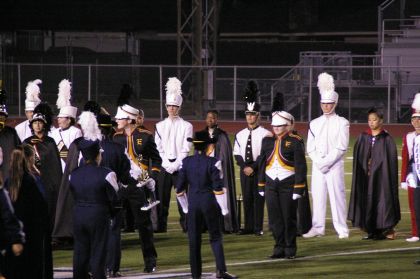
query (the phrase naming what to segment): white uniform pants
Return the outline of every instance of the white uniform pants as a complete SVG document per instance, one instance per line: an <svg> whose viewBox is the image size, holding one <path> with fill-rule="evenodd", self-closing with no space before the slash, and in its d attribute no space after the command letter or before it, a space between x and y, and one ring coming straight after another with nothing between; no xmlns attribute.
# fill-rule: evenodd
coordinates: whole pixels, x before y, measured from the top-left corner
<svg viewBox="0 0 420 279"><path fill-rule="evenodd" d="M330 204L334 228L339 235L349 233L348 227L346 223L347 212L345 188L344 177L344 161L340 159L325 175L315 167L312 168L312 174L311 187L313 203L312 229L321 234L325 234L325 226L327 195L327 191L329 195Z"/></svg>

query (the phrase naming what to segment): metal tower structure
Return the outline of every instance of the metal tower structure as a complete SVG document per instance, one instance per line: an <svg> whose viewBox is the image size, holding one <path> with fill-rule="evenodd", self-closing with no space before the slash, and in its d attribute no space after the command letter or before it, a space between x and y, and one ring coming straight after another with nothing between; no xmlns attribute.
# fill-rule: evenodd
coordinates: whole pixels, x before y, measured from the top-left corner
<svg viewBox="0 0 420 279"><path fill-rule="evenodd" d="M216 55L218 31L219 13L222 0L177 0L177 61L178 69L177 74L182 83L189 85L189 90L185 92L186 98L191 99L195 108L195 115L201 118L203 114L203 105L211 105L214 99L213 93L214 73L212 66L216 65ZM188 68L181 67L188 66Z"/></svg>

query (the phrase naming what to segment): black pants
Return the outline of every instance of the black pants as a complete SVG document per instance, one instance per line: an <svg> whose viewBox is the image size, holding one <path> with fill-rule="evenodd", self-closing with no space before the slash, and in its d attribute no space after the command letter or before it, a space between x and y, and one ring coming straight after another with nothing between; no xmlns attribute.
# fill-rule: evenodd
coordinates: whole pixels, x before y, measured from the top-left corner
<svg viewBox="0 0 420 279"><path fill-rule="evenodd" d="M294 182L294 175L281 181L277 179L274 181L267 176L267 181L265 193L267 204L268 213L270 226L271 226L275 242L273 254L280 256L296 256L296 243L297 227L296 225L297 201L292 199Z"/></svg>
<svg viewBox="0 0 420 279"><path fill-rule="evenodd" d="M133 214L136 226L138 230L141 247L145 266L148 267L152 266L156 266L156 262L157 254L154 244L153 229L152 223L150 217L150 210L146 211L142 211L141 208L144 204L144 200L139 198L131 197L129 199L130 208Z"/></svg>
<svg viewBox="0 0 420 279"><path fill-rule="evenodd" d="M105 206L83 206L75 205L73 210L74 214L74 243L73 266L73 279L86 279L88 275L88 271L90 271L95 279L105 279L106 275L105 271L106 267L106 252L110 218L109 209Z"/></svg>
<svg viewBox="0 0 420 279"><path fill-rule="evenodd" d="M243 199L244 217L244 230L248 232L259 232L263 230L264 209L264 205L265 199L258 194L258 180L257 175L250 176L246 176L241 169L240 179L241 181L241 186Z"/></svg>
<svg viewBox="0 0 420 279"><path fill-rule="evenodd" d="M115 273L120 270L121 254L121 236L122 216L123 212L119 211L111 220L108 238L107 265L107 270Z"/></svg>
<svg viewBox="0 0 420 279"><path fill-rule="evenodd" d="M414 203L415 215L417 227L419 230L420 226L420 187L418 187L414 189Z"/></svg>
<svg viewBox="0 0 420 279"><path fill-rule="evenodd" d="M216 268L220 271L226 271L225 258L223 248L223 241L220 221L221 211L212 192L207 193L200 193L193 196L189 197L188 232L190 255L190 260L191 272L193 277L200 277L202 272L201 245L203 224L206 224L209 234L210 243L216 262Z"/></svg>
<svg viewBox="0 0 420 279"><path fill-rule="evenodd" d="M172 188L176 185L177 175L178 173L171 174L162 169L159 175L158 180L158 185L157 192L160 202L158 206L158 231L166 232L167 228L167 223L169 211L170 201ZM177 200L179 216L180 214L180 219L179 221L182 228L185 233L186 229L186 214L184 214L180 205Z"/></svg>

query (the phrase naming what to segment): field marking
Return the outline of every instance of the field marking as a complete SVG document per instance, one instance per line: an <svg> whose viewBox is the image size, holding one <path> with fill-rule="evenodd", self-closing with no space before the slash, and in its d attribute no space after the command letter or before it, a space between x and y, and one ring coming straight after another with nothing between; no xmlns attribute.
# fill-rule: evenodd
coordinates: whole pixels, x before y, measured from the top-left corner
<svg viewBox="0 0 420 279"><path fill-rule="evenodd" d="M251 261L231 263L226 264L228 267L239 266L254 264L262 264L274 262L287 261L301 261L321 258L330 257L344 256L357 255L369 254L382 253L394 252L411 251L420 250L420 247L410 247L408 248L396 248L382 249L368 250L349 252L334 253L330 254L318 255L310 256L298 257L292 260L286 259L271 259ZM188 268L180 268L165 270L160 271L162 272L173 272L189 270L189 266ZM214 264L212 265L203 266L203 268L214 268Z"/></svg>

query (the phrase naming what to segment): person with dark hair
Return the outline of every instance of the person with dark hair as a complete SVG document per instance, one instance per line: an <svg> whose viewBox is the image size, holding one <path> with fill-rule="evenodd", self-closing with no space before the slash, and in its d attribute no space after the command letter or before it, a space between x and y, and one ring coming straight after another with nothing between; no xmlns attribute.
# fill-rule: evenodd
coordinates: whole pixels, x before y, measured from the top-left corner
<svg viewBox="0 0 420 279"><path fill-rule="evenodd" d="M261 151L261 144L264 137L268 136L272 136L272 132L259 125L260 115L260 105L257 101L257 96L259 92L257 85L254 81L250 81L246 89L245 94L246 105L245 112L247 127L236 134L234 145L233 154L240 169L240 179L243 199L244 217L244 227L238 234L255 234L257 237L263 235L264 204L265 202L263 192L258 192L258 163L257 159Z"/></svg>
<svg viewBox="0 0 420 279"><path fill-rule="evenodd" d="M206 155L207 144L214 143L214 140L210 138L207 131L201 131L195 133L194 139L190 138L188 140L194 142L195 154L184 158L180 169L176 185L176 193L182 209L187 215L187 231L189 240L190 260L191 272L193 278L201 278L202 269L201 250L201 238L203 222L208 229L211 247L216 261L216 278L223 278L228 279L237 277L228 273L225 262L225 258L223 248L223 238L222 229L220 221L221 215L228 215L227 196L226 189L221 178L221 162L215 158Z"/></svg>
<svg viewBox="0 0 420 279"><path fill-rule="evenodd" d="M71 97L71 83L66 78L60 82L59 86L59 90L57 102L57 106L60 110L59 114L57 115L57 119L59 128L54 130L51 134L51 136L55 141L60 155L62 168L62 172L64 173L70 146L73 141L78 138L82 137L82 133L80 129L74 126L76 122L77 108L71 105L70 101Z"/></svg>
<svg viewBox="0 0 420 279"><path fill-rule="evenodd" d="M238 232L239 228L238 223L236 203L236 193L235 176L233 155L232 146L227 133L218 126L218 111L214 110L209 110L206 115L206 121L207 127L202 131L208 133L210 137L216 142L207 146L206 154L211 157L214 157L220 161L222 165L223 180L223 184L226 188L228 197L227 202L229 211L229 215L223 216L222 222L224 231L228 233Z"/></svg>
<svg viewBox="0 0 420 279"><path fill-rule="evenodd" d="M99 140L94 135L89 133L84 135L84 139L80 140L78 145L83 157L84 163L73 171L70 178L70 188L74 198L75 203L73 209L74 244L73 263L73 278L78 279L83 279L88 278L89 270L93 278L106 279L106 273L107 241L110 224L110 220L114 212L114 206L117 199L118 184L115 172L107 168L100 166L101 156Z"/></svg>
<svg viewBox="0 0 420 279"><path fill-rule="evenodd" d="M2 88L2 83L0 79L0 147L3 155L2 158L2 162L0 165L0 175L2 175L4 180L5 180L9 177L10 156L14 148L16 148L21 142L17 134L15 129L11 127L6 125L6 122L8 115L6 103L6 92Z"/></svg>
<svg viewBox="0 0 420 279"><path fill-rule="evenodd" d="M364 239L395 239L395 233L394 228L398 223L401 217L398 195L398 162L396 145L392 137L383 127L383 115L377 109L373 108L368 111L368 122L369 128L359 136L354 146L353 163L353 175L348 217L354 227L358 227L368 233Z"/></svg>
<svg viewBox="0 0 420 279"><path fill-rule="evenodd" d="M119 105L115 117L119 131L112 136L114 141L123 145L126 149L131 166L130 172L135 172L140 169L143 174L149 175L153 182L142 187L138 187L139 181L130 178L127 187L121 188L121 195L128 200L129 208L134 216L136 226L139 232L139 236L144 262L144 272L151 273L156 270L156 265L157 253L154 245L153 230L150 213L150 210L143 210L148 202L147 197L154 195L155 186L154 186L162 161L157 150L153 135L150 131L136 126L136 121L139 111L135 108L127 104Z"/></svg>
<svg viewBox="0 0 420 279"><path fill-rule="evenodd" d="M25 140L24 143L29 144L34 148L35 154L35 165L40 172L41 183L45 186L46 197L49 209L50 222L52 226L54 225L57 200L62 175L61 162L57 148L54 139L48 136L52 122L52 112L50 107L45 103L41 103L35 107L33 118L28 122L33 135Z"/></svg>
<svg viewBox="0 0 420 279"><path fill-rule="evenodd" d="M47 201L45 197L44 187L41 182L39 176L39 172L35 165L35 152L32 146L25 144L17 147L12 153L11 158L10 176L5 183L5 187L8 191L15 211L16 217L23 222L24 231L26 238L22 255L18 257L9 254L6 259L7 272L6 273L6 278L35 278L44 279L53 278L51 241L50 234L50 227Z"/></svg>

